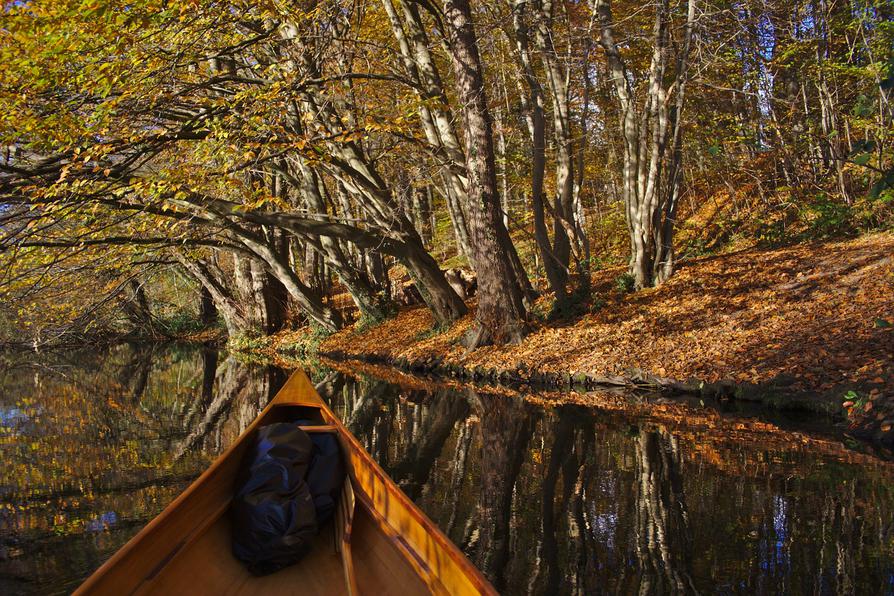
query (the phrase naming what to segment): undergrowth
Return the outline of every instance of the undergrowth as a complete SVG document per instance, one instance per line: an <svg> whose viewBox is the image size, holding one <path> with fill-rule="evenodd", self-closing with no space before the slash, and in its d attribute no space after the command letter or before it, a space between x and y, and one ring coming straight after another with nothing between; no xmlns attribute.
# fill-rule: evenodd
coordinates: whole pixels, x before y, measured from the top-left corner
<svg viewBox="0 0 894 596"><path fill-rule="evenodd" d="M266 350L270 348L272 344L272 336L266 336L237 335L228 339L227 344L227 348L232 351L239 352L258 352Z"/></svg>
<svg viewBox="0 0 894 596"><path fill-rule="evenodd" d="M180 311L166 317L159 317L154 321L160 332L169 337L181 337L197 333L205 330L208 328L200 318L193 313ZM211 328L221 328L222 324L218 321Z"/></svg>
<svg viewBox="0 0 894 596"><path fill-rule="evenodd" d="M318 354L321 343L331 335L331 332L318 324L312 323L305 328L305 332L295 341L277 344L274 349L278 353L291 358L301 359L316 358Z"/></svg>
<svg viewBox="0 0 894 596"><path fill-rule="evenodd" d="M397 310L396 306L393 302L380 298L379 305L380 314L376 315L365 313L361 314L354 326L356 331L361 333L367 331L392 318L397 315Z"/></svg>

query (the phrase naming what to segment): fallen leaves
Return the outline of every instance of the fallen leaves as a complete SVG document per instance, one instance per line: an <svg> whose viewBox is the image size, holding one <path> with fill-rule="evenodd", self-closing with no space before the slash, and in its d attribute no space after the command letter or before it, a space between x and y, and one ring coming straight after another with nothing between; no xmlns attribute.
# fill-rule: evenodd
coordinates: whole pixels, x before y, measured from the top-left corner
<svg viewBox="0 0 894 596"><path fill-rule="evenodd" d="M347 329L329 338L320 349L356 355L374 353L387 359L441 356L446 362L506 370L523 367L552 372L589 371L605 375L621 375L631 367L680 380L697 378L711 383L726 379L761 384L785 375L792 390L820 392L857 384L877 385L883 401L890 401L894 384L894 328L877 324L894 316L894 235L886 232L843 242L801 245L775 250L751 250L687 261L669 282L652 291L619 296L612 288L619 269L598 272L593 279L594 295L606 300L604 307L569 324L551 326L539 323L519 346L485 347L467 354L457 341L473 321L470 314L439 335L426 334L434 324L426 308L414 308L401 312L399 316L361 334Z"/></svg>

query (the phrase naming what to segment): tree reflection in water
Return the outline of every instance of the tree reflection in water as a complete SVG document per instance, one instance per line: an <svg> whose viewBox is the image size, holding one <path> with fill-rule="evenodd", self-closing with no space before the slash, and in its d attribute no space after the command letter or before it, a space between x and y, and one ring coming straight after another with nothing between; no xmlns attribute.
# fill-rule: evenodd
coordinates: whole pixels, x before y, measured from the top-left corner
<svg viewBox="0 0 894 596"><path fill-rule="evenodd" d="M479 418L480 462L481 467L476 529L477 539L470 547L473 559L481 570L490 578L497 590L506 590L505 571L510 558L512 506L515 489L531 436L531 407L519 399L477 393L469 389L468 395L475 405L475 410Z"/></svg>
<svg viewBox="0 0 894 596"><path fill-rule="evenodd" d="M520 399L478 391L422 390L322 371L315 380L340 417L401 487L506 594L623 593L892 593L894 587L894 469L891 464L845 450L839 444L777 433L729 435L684 421L674 424L569 405L544 408ZM123 348L101 352L1 358L0 379L0 444L4 464L0 477L0 594L68 592L172 499L249 424L286 379L283 371L244 363L213 350Z"/></svg>
<svg viewBox="0 0 894 596"><path fill-rule="evenodd" d="M864 455L855 461L852 452L825 440L823 452L792 448L787 435L778 440L728 438L707 428L694 430L576 406L541 408L517 399L475 391L411 390L363 376L348 379L334 392L323 391L351 429L416 502L462 548L502 592L511 594L616 593L663 594L717 593L884 593L894 591L894 465Z"/></svg>
<svg viewBox="0 0 894 596"><path fill-rule="evenodd" d="M187 486L253 419L281 385L286 375L275 368L248 366L212 350L134 347L123 345L101 352L2 355L0 362L0 442L3 464L0 474L0 594L35 593L67 593Z"/></svg>
<svg viewBox="0 0 894 596"><path fill-rule="evenodd" d="M639 567L639 593L644 594L682 594L695 592L690 575L691 540L681 474L681 455L677 439L663 429L640 432L636 444L636 461L637 487L636 550Z"/></svg>

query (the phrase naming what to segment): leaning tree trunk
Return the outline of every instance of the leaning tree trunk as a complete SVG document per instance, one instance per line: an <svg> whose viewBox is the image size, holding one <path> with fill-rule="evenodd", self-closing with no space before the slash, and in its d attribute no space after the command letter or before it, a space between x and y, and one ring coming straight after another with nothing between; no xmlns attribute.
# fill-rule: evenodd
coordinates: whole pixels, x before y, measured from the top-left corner
<svg viewBox="0 0 894 596"><path fill-rule="evenodd" d="M205 311L204 317L208 317L212 311L214 318L219 313L224 321L229 337L266 335L279 330L285 322L286 302L287 295L279 281L267 272L262 263L244 254L233 254L232 274L228 274L218 263L216 255L203 259L178 253L177 257L184 269L202 285L203 296L208 295L214 307ZM207 303L202 309L208 309Z"/></svg>
<svg viewBox="0 0 894 596"><path fill-rule="evenodd" d="M422 295L439 324L449 324L468 312L466 305L450 287L435 260L426 252L421 238L409 220L401 211L395 200L393 190L385 182L374 163L356 141L330 142L326 145L334 155L329 164L331 173L343 186L346 191L358 196L360 205L370 220L370 224L380 229L383 235L393 243L403 245L393 253L402 262L416 282ZM316 113L317 123L324 125L333 136L346 133L342 119L336 111L331 100L326 97L319 85L308 85L302 92L302 101ZM302 44L298 43L300 51L296 56L304 69L315 77L322 76L314 58Z"/></svg>
<svg viewBox="0 0 894 596"><path fill-rule="evenodd" d="M339 313L323 303L321 294L303 283L288 261L287 256L281 255L270 246L267 239L231 224L229 231L249 250L263 263L268 272L284 286L290 296L302 309L305 314L326 330L333 332L342 327L343 319Z"/></svg>
<svg viewBox="0 0 894 596"><path fill-rule="evenodd" d="M401 12L397 11L392 0L381 0L389 18L408 76L417 83L417 93L422 101L419 107L420 120L428 143L447 158L441 167L444 184L444 196L456 239L458 251L467 257L471 255L470 240L465 207L468 192L461 144L455 130L441 76L429 49L429 40L416 5L411 2L400 2Z"/></svg>
<svg viewBox="0 0 894 596"><path fill-rule="evenodd" d="M434 258L421 246L421 242L411 242L401 247L399 258L416 284L425 302L429 307L438 326L448 325L467 312L465 304L449 284Z"/></svg>
<svg viewBox="0 0 894 596"><path fill-rule="evenodd" d="M217 264L214 258L208 259L200 259L178 253L174 253L185 271L202 285L203 289L208 293L213 301L215 309L222 317L229 337L235 337L239 335L252 334L254 330L250 329L250 319L246 316L243 305L233 291L233 287Z"/></svg>
<svg viewBox="0 0 894 596"><path fill-rule="evenodd" d="M205 286L206 285L200 285L200 299L199 310L201 323L206 327L211 327L217 322L218 312L214 300L211 294Z"/></svg>
<svg viewBox="0 0 894 596"><path fill-rule="evenodd" d="M361 317L371 321L380 321L385 319L392 310L392 306L387 299L378 297L364 272L356 264L352 263L336 239L323 235L316 238L310 238L319 254L336 273L348 291L361 314ZM315 219L326 221L328 217L324 196L326 189L318 173L311 169L302 156L296 156L294 160L297 166L301 193Z"/></svg>
<svg viewBox="0 0 894 596"><path fill-rule="evenodd" d="M124 302L123 307L124 314L129 320L134 330L141 335L154 335L153 317L145 290L144 284L135 278L129 281L129 286L132 296Z"/></svg>
<svg viewBox="0 0 894 596"><path fill-rule="evenodd" d="M479 290L479 303L476 319L478 327L468 343L473 348L484 343L503 343L520 341L525 332L526 327L522 288L518 284L506 246L500 239L502 235L509 236L503 225L498 192L493 136L489 110L487 106L482 69L468 0L446 0L444 4L445 23L449 33L451 55L466 131L466 163L469 179L468 222L472 253L470 257L478 276Z"/></svg>

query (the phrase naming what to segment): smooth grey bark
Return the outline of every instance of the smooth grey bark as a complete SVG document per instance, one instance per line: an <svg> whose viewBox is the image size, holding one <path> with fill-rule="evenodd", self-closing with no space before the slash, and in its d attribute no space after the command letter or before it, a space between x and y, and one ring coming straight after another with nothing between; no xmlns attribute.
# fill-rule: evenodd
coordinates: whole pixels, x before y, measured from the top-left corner
<svg viewBox="0 0 894 596"><path fill-rule="evenodd" d="M363 211L370 226L376 228L377 233L391 240L393 245L400 244L401 248L394 252L409 271L438 324L449 324L467 312L466 306L447 283L437 263L425 249L420 236L395 199L393 190L385 181L358 142L350 141L327 141L326 146L330 156L325 165L327 171L339 181L347 191L358 198L358 204ZM319 85L308 85L303 90L303 101L313 109L317 123L325 127L332 136L345 135L344 124ZM315 77L319 76L318 67L302 43L298 29L288 33L295 46L295 60L304 71Z"/></svg>
<svg viewBox="0 0 894 596"><path fill-rule="evenodd" d="M470 255L469 233L467 225L468 214L465 209L468 195L468 176L465 170L465 160L459 138L455 130L452 117L441 77L429 48L429 41L417 6L412 2L398 2L399 10L395 6L393 0L381 0L395 36L405 69L410 78L417 83L416 93L422 101L419 107L420 118L426 139L435 152L443 155L441 173L445 183L444 190L448 210L460 253L466 256Z"/></svg>
<svg viewBox="0 0 894 596"><path fill-rule="evenodd" d="M213 251L210 256L202 257L175 251L175 256L185 271L202 284L202 291L212 300L214 316L220 313L230 338L242 335L257 336L273 333L281 329L285 322L287 305L284 289L277 279L270 275L262 263L248 255L236 252L224 253L232 260L228 268L220 265L220 251Z"/></svg>
<svg viewBox="0 0 894 596"><path fill-rule="evenodd" d="M474 178L469 172L468 142L465 149L461 145L443 82L429 48L429 41L417 5L412 2L400 2L401 11L396 10L392 0L382 0L396 39L404 66L410 79L415 81L417 94L422 101L419 110L423 131L429 145L441 164L440 170L445 182L444 194L460 252L467 256L474 267L473 249L474 235L471 228L476 222L472 221L475 216L469 207L473 191L471 187ZM537 295L511 241L505 222L497 232L498 240L508 257L514 282L520 287L525 301L532 302Z"/></svg>
<svg viewBox="0 0 894 596"><path fill-rule="evenodd" d="M533 0L532 5L534 9L534 39L542 62L552 107L552 119L556 158L556 188L553 202L554 220L554 237L564 239L554 247L554 252L560 260L568 266L572 244L581 242L581 236L574 218L575 209L574 162L574 150L571 126L571 115L566 81L569 75L567 68L563 70L552 38L553 5L551 0ZM577 253L581 253L582 249L578 248Z"/></svg>
<svg viewBox="0 0 894 596"><path fill-rule="evenodd" d="M551 242L546 221L545 207L546 123L543 88L532 63L530 47L529 20L527 13L528 0L513 0L512 5L514 38L516 50L516 56L527 93L520 91L522 106L527 118L531 144L531 195L534 235L539 251L545 274L556 299L561 302L566 299L569 270L569 238L559 219L562 209L553 209L553 238Z"/></svg>
<svg viewBox="0 0 894 596"><path fill-rule="evenodd" d="M671 47L671 20L669 0L662 0L657 4L652 36L652 54L642 106L638 105L631 76L617 46L610 0L593 0L593 8L601 28L600 43L605 53L620 112L619 128L624 143L623 191L631 248L629 268L637 289L653 286L664 281L673 272L673 234L681 175L682 112L689 69L689 55L694 32L695 0L688 0L682 46L672 72L668 72ZM671 94L676 95L675 103L669 106Z"/></svg>
<svg viewBox="0 0 894 596"><path fill-rule="evenodd" d="M251 328L251 319L244 310L244 305L234 293L225 273L218 265L216 255L212 254L210 258L201 259L175 251L174 255L187 273L198 281L211 297L217 310L220 314L230 337L248 334L260 334L260 329Z"/></svg>
<svg viewBox="0 0 894 596"><path fill-rule="evenodd" d="M392 309L386 294L377 295L364 271L358 263L352 263L336 239L325 235L315 236L308 235L304 238L314 247L326 263L336 274L351 296L362 317L368 320L377 321L387 318ZM318 173L308 166L306 160L300 155L293 160L300 174L299 189L312 218L326 221L328 217L325 197L326 189Z"/></svg>

